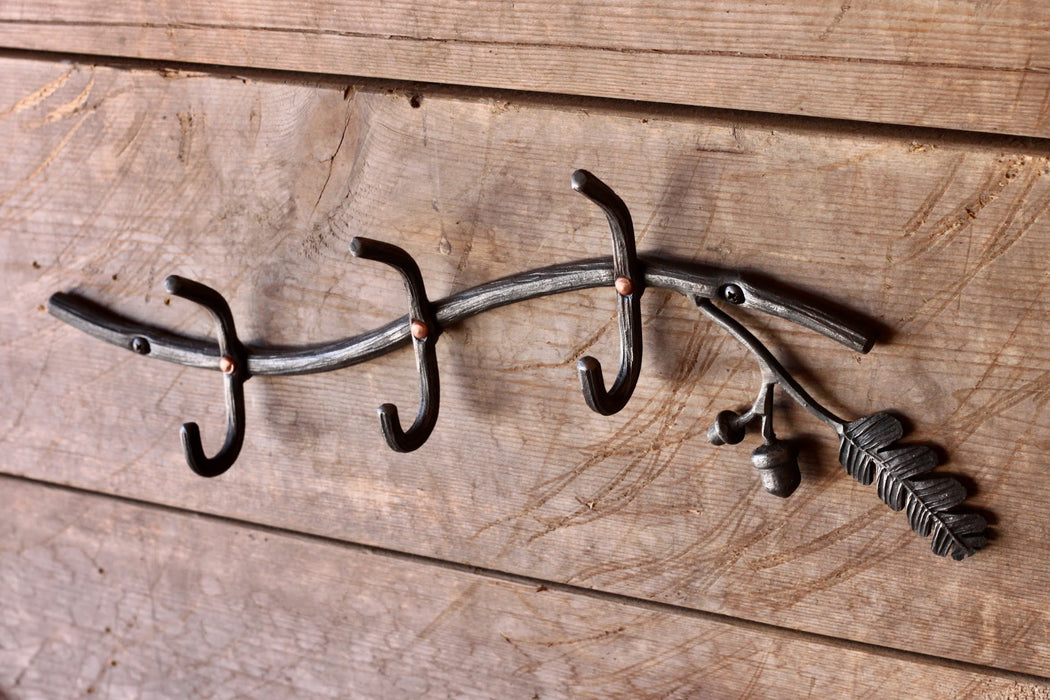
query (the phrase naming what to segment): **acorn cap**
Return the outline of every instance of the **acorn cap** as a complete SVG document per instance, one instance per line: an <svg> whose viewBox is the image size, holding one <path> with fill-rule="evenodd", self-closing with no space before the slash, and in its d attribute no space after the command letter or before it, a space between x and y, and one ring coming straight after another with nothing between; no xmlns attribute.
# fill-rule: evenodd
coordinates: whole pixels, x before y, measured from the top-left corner
<svg viewBox="0 0 1050 700"><path fill-rule="evenodd" d="M797 460L797 453L793 446L788 443L777 440L758 446L753 452L751 458L754 467L758 470L762 484L766 491L779 497L785 498L791 495L801 482L801 476Z"/></svg>

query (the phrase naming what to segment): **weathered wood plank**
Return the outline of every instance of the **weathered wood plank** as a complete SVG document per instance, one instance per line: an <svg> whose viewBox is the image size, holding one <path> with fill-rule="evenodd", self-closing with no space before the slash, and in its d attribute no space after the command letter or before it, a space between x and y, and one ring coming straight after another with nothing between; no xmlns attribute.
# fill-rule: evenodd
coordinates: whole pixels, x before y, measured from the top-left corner
<svg viewBox="0 0 1050 700"><path fill-rule="evenodd" d="M526 581L502 580L309 539L0 478L6 506L0 525L0 596L4 601L0 631L0 692L16 698L63 697L225 697L264 694L268 697L695 697L927 697L934 687L939 697L1050 698L1050 683L908 659L902 655L836 645L788 634L546 588Z"/></svg>
<svg viewBox="0 0 1050 700"><path fill-rule="evenodd" d="M519 2L363 2L359 0L299 3L293 13L281 2L95 2L58 0L46 3L12 3L0 8L0 45L8 47L295 70L632 99L850 119L1036 135L1050 135L1050 9L1046 4L1016 0L992 3L877 0L862 3L821 0L759 4L737 0L709 3L679 2L657 5L639 0L581 3Z"/></svg>
<svg viewBox="0 0 1050 700"><path fill-rule="evenodd" d="M2 370L8 399L0 409L6 471L361 542L868 642L1044 675L1050 673L1046 455L1050 449L1046 263L1050 254L1048 152L1030 144L836 126L818 129L781 122L565 105L350 90L341 85L317 86L7 60L0 72L3 255ZM757 269L875 316L894 328L892 341L861 357L810 333L756 319L756 327L832 408L855 417L891 407L913 418L916 439L941 444L952 458L947 469L974 479L977 505L998 515L999 542L963 564L937 559L898 515L842 473L824 427L793 411L777 422L782 435L804 435L803 486L786 502L761 493L746 455L754 444L714 449L702 436L717 410L748 404L758 380L750 358L679 300L647 292L645 364L635 399L611 419L590 414L579 395L574 363L585 352L615 362L615 304L603 290L531 302L481 316L446 332L438 346L443 386L441 418L432 441L411 456L389 453L378 433L374 408L387 400L412 410L418 392L407 351L334 374L300 378L255 378L248 384L248 441L240 462L220 480L198 480L183 464L176 431L181 422L199 421L209 452L218 446L224 424L218 376L139 358L60 325L40 309L50 292L75 289L137 318L208 335L211 321L185 301L164 299L160 281L170 272L199 278L228 294L244 339L287 345L340 337L403 315L406 301L396 274L346 254L350 235L365 234L397 242L417 256L433 297L513 272L604 253L609 240L603 216L567 186L574 167L588 167L616 187L635 212L640 249Z"/></svg>

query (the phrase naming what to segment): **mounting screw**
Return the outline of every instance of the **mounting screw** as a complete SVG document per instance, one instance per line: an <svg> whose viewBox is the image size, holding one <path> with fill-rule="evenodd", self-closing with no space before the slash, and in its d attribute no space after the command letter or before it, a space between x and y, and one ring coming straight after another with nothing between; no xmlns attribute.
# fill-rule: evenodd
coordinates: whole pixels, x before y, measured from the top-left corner
<svg viewBox="0 0 1050 700"><path fill-rule="evenodd" d="M738 286L734 284L727 284L721 288L721 295L723 299L735 305L743 304L745 300L745 296L743 290Z"/></svg>
<svg viewBox="0 0 1050 700"><path fill-rule="evenodd" d="M143 355L149 354L151 349L149 341L143 337L136 337L132 340L131 349L137 353Z"/></svg>

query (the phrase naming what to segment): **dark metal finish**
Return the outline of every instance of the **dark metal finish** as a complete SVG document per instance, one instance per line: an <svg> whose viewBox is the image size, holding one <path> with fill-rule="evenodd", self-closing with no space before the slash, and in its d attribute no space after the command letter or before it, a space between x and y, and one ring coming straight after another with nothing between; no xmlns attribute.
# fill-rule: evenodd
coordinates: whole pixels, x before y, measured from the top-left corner
<svg viewBox="0 0 1050 700"><path fill-rule="evenodd" d="M745 280L744 273L709 265L643 255L639 256L645 287L676 291L691 300L697 298L720 299L720 289L731 282L746 290L747 298L741 306L791 321L825 336L855 351L868 352L875 342L874 334L830 311ZM531 299L585 289L612 286L615 280L610 256L554 265L496 279L431 303L438 323L443 329L489 310ZM149 340L151 357L190 367L215 369L218 356L213 343L171 333L122 317L75 294L55 292L46 303L51 315L101 340L130 349L136 336ZM378 328L350 338L289 350L274 350L263 347L249 347L248 368L252 376L298 375L331 371L366 362L407 344L410 337L406 316Z"/></svg>
<svg viewBox="0 0 1050 700"><path fill-rule="evenodd" d="M966 490L956 478L945 476L928 476L937 464L937 456L928 445L899 445L896 441L903 436L903 428L899 420L886 413L876 413L843 425L840 431L840 461L848 473L865 486L876 480L878 496L895 511L905 510L912 529L923 536L931 536L931 549L939 556L950 555L958 561L984 546L987 541L985 519L978 513L953 511L966 499Z"/></svg>
<svg viewBox="0 0 1050 700"><path fill-rule="evenodd" d="M417 416L412 426L406 431L402 429L396 405L388 403L384 404L378 409L382 431L389 446L397 452L410 452L419 448L430 435L436 423L439 409L439 378L435 346L440 329L427 298L421 273L417 265L408 253L399 247L383 242L356 236L350 243L350 251L354 256L382 262L395 268L401 273L406 290L410 297L410 332L415 351L417 369L420 379L421 398Z"/></svg>
<svg viewBox="0 0 1050 700"><path fill-rule="evenodd" d="M615 414L626 405L632 394L640 374L643 344L640 301L645 286L636 252L632 218L626 204L604 182L585 170L576 170L571 179L572 188L599 206L607 216L613 240L613 269L618 299L618 317L621 356L619 370L611 391L606 391L600 362L588 355L579 360L578 369L581 386L586 402L591 409L602 415Z"/></svg>
<svg viewBox="0 0 1050 700"><path fill-rule="evenodd" d="M932 536L931 547L936 554L961 559L986 544L986 523L980 515L953 510L965 497L965 490L955 478L926 476L937 464L930 447L895 444L903 432L900 422L884 413L846 422L816 401L747 328L716 305L715 301L771 314L820 333L860 352L869 352L875 336L832 311L771 288L740 273L711 266L636 254L631 216L622 200L606 185L585 170L574 173L571 185L606 212L613 238L613 256L554 265L495 280L429 303L419 269L408 253L393 245L358 237L351 242L352 254L394 266L401 274L410 297L410 314L366 333L346 339L291 350L243 347L237 339L228 304L215 290L173 275L165 281L169 292L195 301L211 311L219 328L219 345L143 325L119 316L74 294L56 293L47 301L50 314L96 337L140 354L194 367L224 371L228 422L226 442L214 459L204 456L196 423L183 425L182 438L187 460L195 473L211 477L225 472L237 457L244 437L243 382L253 375L292 375L331 371L369 360L413 342L422 395L416 419L407 431L401 428L396 407L386 403L378 410L384 435L391 448L404 453L419 448L432 432L438 416L439 388L435 343L443 328L490 309L533 298L596 287L616 287L622 359L612 390L606 391L598 361L585 356L578 367L587 405L604 416L621 410L631 396L638 377L642 350L640 298L645 288L663 288L681 293L753 354L761 370L761 387L751 407L742 413L721 411L707 434L713 444L737 444L745 438L748 426L758 421L763 441L750 457L766 490L783 498L795 491L801 480L794 444L778 438L773 429L774 391L777 386L810 414L831 427L840 438L840 460L847 472L863 484L878 483L878 496L895 510L906 510L910 525L923 536Z"/></svg>
<svg viewBox="0 0 1050 700"><path fill-rule="evenodd" d="M217 291L198 282L173 275L166 278L165 287L168 293L196 302L208 310L216 322L218 333L219 362L215 368L226 366L223 370L227 419L227 432L223 446L215 457L209 458L204 454L198 425L194 422L184 424L179 432L187 463L195 473L204 477L219 476L230 468L237 458L242 447L245 433L245 413L243 384L250 376L247 370L247 353L237 337L232 313L226 301ZM141 354L148 354L150 350L149 343L144 338L136 337L132 342L132 349Z"/></svg>
<svg viewBox="0 0 1050 700"><path fill-rule="evenodd" d="M725 329L754 354L762 370L763 385L752 409L741 416L727 411L720 412L707 434L713 444L729 443L728 436L739 442L748 423L761 418L764 443L752 455L752 462L760 471L763 486L774 495L788 496L799 483L797 456L792 448L777 440L772 430L773 386L777 383L804 409L833 428L840 438L840 462L848 473L865 486L877 480L878 496L895 511L906 509L910 526L923 537L932 535L931 548L938 556L950 555L959 561L987 544L987 523L980 514L952 510L966 499L966 490L956 478L945 476L924 478L937 464L937 456L931 447L922 445L899 445L895 442L903 436L903 427L897 419L885 413L879 413L849 422L838 417L811 397L756 338L737 321L705 299L695 300L700 310Z"/></svg>

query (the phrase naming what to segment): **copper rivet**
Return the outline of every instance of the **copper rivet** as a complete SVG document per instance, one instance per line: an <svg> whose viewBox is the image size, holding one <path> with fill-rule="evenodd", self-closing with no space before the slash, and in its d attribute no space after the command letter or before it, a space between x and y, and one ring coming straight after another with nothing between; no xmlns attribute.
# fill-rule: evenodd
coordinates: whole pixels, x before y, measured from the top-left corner
<svg viewBox="0 0 1050 700"><path fill-rule="evenodd" d="M231 375L236 371L236 364L231 357L223 355L219 360L219 368L224 374Z"/></svg>
<svg viewBox="0 0 1050 700"><path fill-rule="evenodd" d="M633 293L633 284L629 278L625 277L618 277L615 281L615 287L618 293L622 296L627 296Z"/></svg>
<svg viewBox="0 0 1050 700"><path fill-rule="evenodd" d="M429 330L426 324L421 321L413 320L410 326L412 336L417 339L423 340L428 336Z"/></svg>

